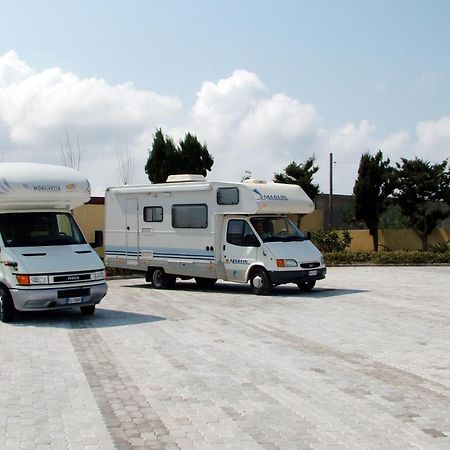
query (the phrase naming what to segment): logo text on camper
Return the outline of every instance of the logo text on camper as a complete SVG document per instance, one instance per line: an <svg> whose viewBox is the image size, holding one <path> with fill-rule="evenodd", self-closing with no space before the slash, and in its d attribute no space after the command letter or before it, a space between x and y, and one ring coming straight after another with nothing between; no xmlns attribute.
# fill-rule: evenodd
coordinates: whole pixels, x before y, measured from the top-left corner
<svg viewBox="0 0 450 450"><path fill-rule="evenodd" d="M260 197L256 200L262 201L260 200L279 201L287 201L288 199L289 198L285 195L279 194L263 194L257 189L253 189L253 192L257 194Z"/></svg>
<svg viewBox="0 0 450 450"><path fill-rule="evenodd" d="M61 187L57 185L31 185L32 189L36 191L43 191L48 192L61 191Z"/></svg>

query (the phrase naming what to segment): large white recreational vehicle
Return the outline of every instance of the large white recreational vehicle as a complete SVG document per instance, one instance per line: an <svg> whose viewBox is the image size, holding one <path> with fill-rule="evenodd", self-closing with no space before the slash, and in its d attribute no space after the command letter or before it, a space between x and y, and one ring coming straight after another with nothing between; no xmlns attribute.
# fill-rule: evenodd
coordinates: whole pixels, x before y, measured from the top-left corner
<svg viewBox="0 0 450 450"><path fill-rule="evenodd" d="M286 215L292 213L308 213L314 211L314 204L299 186L252 181L240 183L210 182L198 175L169 176L167 183L136 186L111 187L106 190L105 261L109 266L146 272L146 278L156 288L166 288L172 286L177 277L184 279L194 278L200 286L211 286L219 279L243 283L250 282L253 292L257 294L267 294L273 286L285 283L295 283L303 290L312 290L316 281L324 278L326 271L323 256L310 240L302 234Z"/></svg>
<svg viewBox="0 0 450 450"><path fill-rule="evenodd" d="M94 313L96 304L100 302L107 292L104 265L96 253L86 241L70 213L71 209L81 205L90 199L90 188L88 180L72 169L65 167L28 163L0 163L0 315L3 322L11 321L16 311L33 311L65 308L79 306L83 315L90 315Z"/></svg>

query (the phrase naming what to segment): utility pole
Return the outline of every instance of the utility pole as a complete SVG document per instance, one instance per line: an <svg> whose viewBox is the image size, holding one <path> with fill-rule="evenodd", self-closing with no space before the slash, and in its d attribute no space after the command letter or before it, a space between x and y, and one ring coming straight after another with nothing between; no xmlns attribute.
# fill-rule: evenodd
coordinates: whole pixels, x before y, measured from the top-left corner
<svg viewBox="0 0 450 450"><path fill-rule="evenodd" d="M329 221L328 226L329 224L329 230L332 230L333 224L333 153L330 153L330 164L329 181L330 185L329 192L329 206L328 204Z"/></svg>

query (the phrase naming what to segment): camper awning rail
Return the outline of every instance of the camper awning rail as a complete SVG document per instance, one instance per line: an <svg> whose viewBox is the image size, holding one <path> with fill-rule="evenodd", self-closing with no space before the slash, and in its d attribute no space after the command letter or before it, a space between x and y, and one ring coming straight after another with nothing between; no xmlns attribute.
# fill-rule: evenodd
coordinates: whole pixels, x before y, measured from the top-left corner
<svg viewBox="0 0 450 450"><path fill-rule="evenodd" d="M150 185L137 186L115 187L111 187L107 190L117 194L144 193L166 193L175 192L186 191L186 184L178 185L172 183L165 185ZM189 191L207 191L212 190L212 186L208 183L197 184L190 182L189 185Z"/></svg>

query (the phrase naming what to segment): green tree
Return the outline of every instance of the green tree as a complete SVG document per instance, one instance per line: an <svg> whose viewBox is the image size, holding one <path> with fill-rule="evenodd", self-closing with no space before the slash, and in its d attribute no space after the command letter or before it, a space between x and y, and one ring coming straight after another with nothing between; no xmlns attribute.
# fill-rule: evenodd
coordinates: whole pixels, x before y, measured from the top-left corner
<svg viewBox="0 0 450 450"><path fill-rule="evenodd" d="M160 128L155 132L152 146L145 167L145 171L149 179L153 183L161 183L166 182L168 176L178 174L200 174L206 177L207 171L211 170L213 163L213 158L208 152L206 144L201 144L195 135L187 133L183 141L181 140L178 147L175 146L171 138L163 135L162 130Z"/></svg>
<svg viewBox="0 0 450 450"><path fill-rule="evenodd" d="M358 172L358 177L355 183L353 191L355 200L355 219L364 221L368 228L373 240L373 248L376 253L378 250L378 236L380 217L387 208L389 204L389 197L393 191L393 175L394 171L390 164L390 159L383 160L383 155L381 151L378 151L375 156L365 153L361 156Z"/></svg>
<svg viewBox="0 0 450 450"><path fill-rule="evenodd" d="M278 183L291 184L296 184L302 187L302 188L313 201L319 193L320 189L318 184L313 183L313 177L320 167L314 165L315 159L314 156L309 158L303 163L299 164L293 161L284 169L284 173L275 173L273 181Z"/></svg>
<svg viewBox="0 0 450 450"><path fill-rule="evenodd" d="M173 165L175 164L177 151L172 139L170 137L164 136L161 129L158 129L154 135L152 147L149 151L149 155L145 167L145 171L149 179L153 183L161 183L165 182L168 176L173 173Z"/></svg>
<svg viewBox="0 0 450 450"><path fill-rule="evenodd" d="M412 161L401 157L401 163L397 163L396 191L394 192L394 196L403 214L408 218L409 224L421 240L423 250L428 250L428 236L436 227L440 221L445 219L450 216L450 170L448 167L448 160L435 164L416 158Z"/></svg>
<svg viewBox="0 0 450 450"><path fill-rule="evenodd" d="M179 158L179 162L178 173L207 175L207 171L210 171L214 162L213 158L208 151L206 144L201 144L195 135L187 133L184 140L180 141L178 154Z"/></svg>

